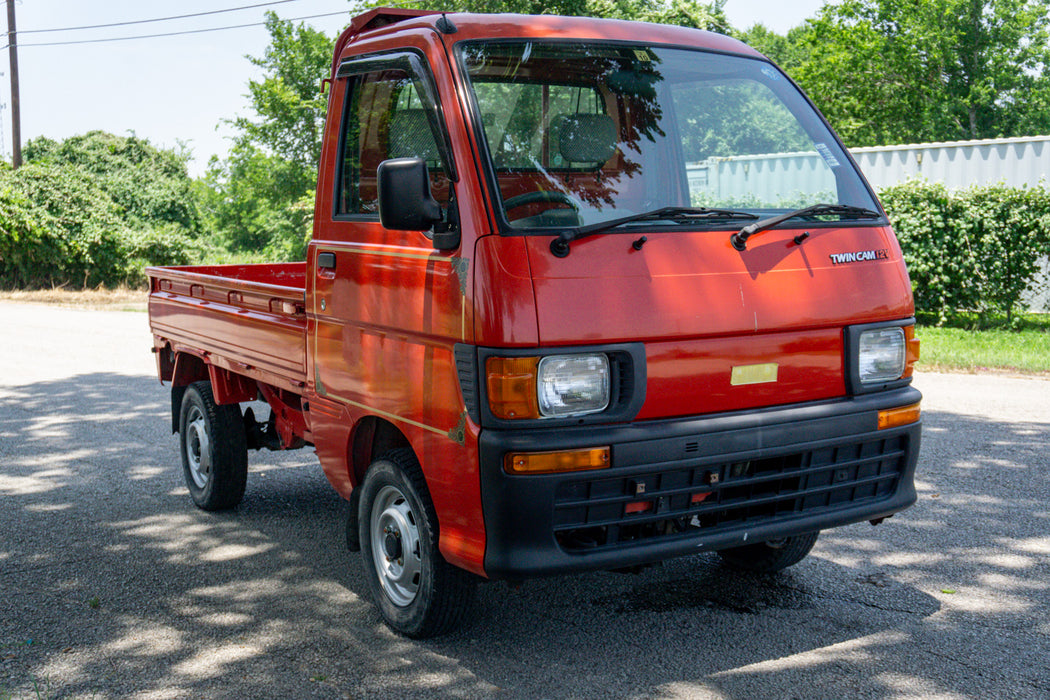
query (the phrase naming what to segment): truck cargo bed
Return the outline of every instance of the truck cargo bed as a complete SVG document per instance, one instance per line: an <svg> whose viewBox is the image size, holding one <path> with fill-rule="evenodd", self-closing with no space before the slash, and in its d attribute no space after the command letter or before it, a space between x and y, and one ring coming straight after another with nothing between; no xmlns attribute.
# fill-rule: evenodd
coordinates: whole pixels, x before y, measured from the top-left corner
<svg viewBox="0 0 1050 700"><path fill-rule="evenodd" d="M284 388L299 389L305 385L306 365L305 263L294 263L173 267L151 267L145 270L150 280L149 312L152 332L158 339L180 349L208 355L210 362Z"/></svg>

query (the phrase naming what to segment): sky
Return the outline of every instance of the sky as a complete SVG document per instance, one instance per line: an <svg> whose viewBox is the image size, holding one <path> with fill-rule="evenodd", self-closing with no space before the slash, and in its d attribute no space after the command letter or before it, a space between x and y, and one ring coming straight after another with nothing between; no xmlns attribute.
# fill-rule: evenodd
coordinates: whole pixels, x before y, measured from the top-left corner
<svg viewBox="0 0 1050 700"><path fill-rule="evenodd" d="M263 56L269 36L262 26L163 37L110 41L115 38L262 23L267 9L287 20L334 13L301 21L335 38L353 16L348 0L288 0L279 4L181 19L115 27L56 32L46 30L161 18L257 5L265 0L16 0L22 142L43 135L57 140L94 130L145 138L158 147L175 148L182 144L191 151L190 174L201 175L212 155L225 156L233 132L222 120L252 115L245 96L248 80L263 77L245 56ZM759 22L782 34L815 14L825 0L728 0L724 8L731 25L743 29ZM11 150L10 71L6 50L0 58L0 153L9 161ZM108 41L65 45L33 46L39 44L103 39Z"/></svg>

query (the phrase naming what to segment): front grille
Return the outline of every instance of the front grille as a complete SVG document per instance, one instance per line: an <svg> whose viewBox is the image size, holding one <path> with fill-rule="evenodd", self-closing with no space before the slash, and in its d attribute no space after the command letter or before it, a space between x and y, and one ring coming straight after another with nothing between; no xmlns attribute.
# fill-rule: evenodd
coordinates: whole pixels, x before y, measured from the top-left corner
<svg viewBox="0 0 1050 700"><path fill-rule="evenodd" d="M564 551L575 552L614 547L646 539L683 537L782 520L885 499L894 494L905 466L906 434L860 442L824 447L806 452L759 459L715 463L687 460L660 470L634 470L633 474L614 477L578 479L560 484L555 495L554 527L556 539Z"/></svg>

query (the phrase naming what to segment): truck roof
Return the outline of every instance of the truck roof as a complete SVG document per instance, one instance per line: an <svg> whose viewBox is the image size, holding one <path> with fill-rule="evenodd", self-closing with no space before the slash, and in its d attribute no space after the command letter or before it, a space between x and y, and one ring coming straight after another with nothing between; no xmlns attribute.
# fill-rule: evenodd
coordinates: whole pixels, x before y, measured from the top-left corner
<svg viewBox="0 0 1050 700"><path fill-rule="evenodd" d="M333 65L333 76L345 47L358 37L376 37L405 29L428 27L440 32L442 17L455 31L455 40L532 38L539 39L578 39L635 42L692 47L761 58L761 54L740 41L718 33L676 26L623 20L545 15L449 13L403 8L376 8L355 17L337 41Z"/></svg>

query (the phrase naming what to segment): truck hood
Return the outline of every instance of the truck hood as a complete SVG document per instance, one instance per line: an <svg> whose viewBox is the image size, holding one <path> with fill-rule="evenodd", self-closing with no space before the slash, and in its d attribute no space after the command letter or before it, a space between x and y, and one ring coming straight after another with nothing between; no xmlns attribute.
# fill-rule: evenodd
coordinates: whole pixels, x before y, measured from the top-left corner
<svg viewBox="0 0 1050 700"><path fill-rule="evenodd" d="M889 227L812 228L801 244L793 242L803 229L765 231L750 240L746 252L733 249L727 231L649 233L638 251L632 245L640 234L613 233L572 242L570 256L559 259L549 252L550 237L528 237L526 245L534 285L538 341L541 346L572 346L591 343L644 341L646 345L649 396L639 418L683 415L844 396L843 326L913 316L911 288L896 238ZM734 367L777 364L776 380L740 386L730 382Z"/></svg>

